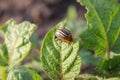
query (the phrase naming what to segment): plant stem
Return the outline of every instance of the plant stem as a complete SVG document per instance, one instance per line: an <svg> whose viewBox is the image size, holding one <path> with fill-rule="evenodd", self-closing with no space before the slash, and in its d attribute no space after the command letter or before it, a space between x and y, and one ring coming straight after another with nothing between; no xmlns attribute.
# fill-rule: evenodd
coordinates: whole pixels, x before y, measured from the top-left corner
<svg viewBox="0 0 120 80"><path fill-rule="evenodd" d="M107 58L108 61L110 57L110 51L108 50L106 54Z"/></svg>
<svg viewBox="0 0 120 80"><path fill-rule="evenodd" d="M6 68L4 67L2 67L2 80L6 80L7 75Z"/></svg>
<svg viewBox="0 0 120 80"><path fill-rule="evenodd" d="M63 74L61 72L60 76L60 80L63 80Z"/></svg>
<svg viewBox="0 0 120 80"><path fill-rule="evenodd" d="M109 46L107 38L106 39L106 56L108 61L110 57L110 53Z"/></svg>

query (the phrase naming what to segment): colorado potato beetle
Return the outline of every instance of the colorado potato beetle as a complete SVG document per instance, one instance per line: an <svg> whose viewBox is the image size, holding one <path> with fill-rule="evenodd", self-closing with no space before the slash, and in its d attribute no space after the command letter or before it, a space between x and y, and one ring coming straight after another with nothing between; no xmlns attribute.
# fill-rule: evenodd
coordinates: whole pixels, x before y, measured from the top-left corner
<svg viewBox="0 0 120 80"><path fill-rule="evenodd" d="M66 29L59 29L57 30L56 30L55 34L55 38L56 38L67 43L69 43L73 40L72 35L70 31Z"/></svg>

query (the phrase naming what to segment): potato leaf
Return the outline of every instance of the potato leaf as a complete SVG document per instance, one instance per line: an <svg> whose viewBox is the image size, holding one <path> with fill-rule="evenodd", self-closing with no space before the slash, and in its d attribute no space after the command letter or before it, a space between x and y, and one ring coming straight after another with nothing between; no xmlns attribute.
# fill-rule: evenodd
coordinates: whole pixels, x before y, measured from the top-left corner
<svg viewBox="0 0 120 80"><path fill-rule="evenodd" d="M101 56L103 58L100 63L98 67L97 68L98 71L104 71L105 73L105 70L112 71L112 72L115 71L116 68L119 73L120 70L118 69L120 62L120 60L119 55L117 55L113 57L110 56L112 56L112 52L114 52L114 54L118 54L120 53L120 7L116 0L78 0L82 5L86 7L87 10L86 17L88 24L88 28L84 33L80 35L81 40L84 42L84 47L88 49L93 50L95 51L96 55Z"/></svg>
<svg viewBox="0 0 120 80"><path fill-rule="evenodd" d="M116 76L120 76L120 72L119 74L120 70L120 55L116 54L112 52L111 51L112 54L110 59L108 61L107 59L103 59L97 67L96 69L97 71L98 72L104 76L105 74L106 77L106 74L114 77ZM104 73L104 75L102 74Z"/></svg>
<svg viewBox="0 0 120 80"><path fill-rule="evenodd" d="M51 79L56 80L74 80L75 76L79 73L81 64L81 59L78 55L77 57L77 53L79 49L79 41L75 40L74 40L69 44L63 41L59 40L55 38L55 33L58 28L63 27L65 28L67 24L67 21L63 21L61 22L49 31L46 35L42 44L41 51L41 58L42 66L44 70L51 78Z"/></svg>
<svg viewBox="0 0 120 80"><path fill-rule="evenodd" d="M42 80L42 79L39 74L37 74L34 70L24 67L13 67L15 68L11 69L9 73L8 72L7 80Z"/></svg>
<svg viewBox="0 0 120 80"><path fill-rule="evenodd" d="M88 24L88 28L80 37L84 43L85 48L92 50L94 50L96 53L96 55L101 56L103 57L104 55L108 58L110 58L110 51L112 51L116 53L120 53L120 7L118 3L117 4L116 0L78 0L82 5L86 7L87 11L86 17Z"/></svg>
<svg viewBox="0 0 120 80"><path fill-rule="evenodd" d="M24 59L29 52L31 47L31 43L29 39L32 33L35 29L35 25L30 23L26 21L20 24L16 24L16 23L15 21L11 19L11 20L8 21L5 25L6 29L4 30L5 34L5 43L7 47L9 55L9 64L13 65L14 64L18 63Z"/></svg>
<svg viewBox="0 0 120 80"><path fill-rule="evenodd" d="M106 80L120 80L120 78L118 77L112 77L114 78L103 79Z"/></svg>

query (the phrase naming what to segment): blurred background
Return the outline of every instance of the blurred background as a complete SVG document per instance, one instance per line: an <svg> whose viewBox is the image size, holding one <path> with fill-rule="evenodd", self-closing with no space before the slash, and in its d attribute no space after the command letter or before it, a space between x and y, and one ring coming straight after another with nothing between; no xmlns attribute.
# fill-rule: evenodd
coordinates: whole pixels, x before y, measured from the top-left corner
<svg viewBox="0 0 120 80"><path fill-rule="evenodd" d="M83 16L86 11L84 8L85 7L80 6L79 3L76 2L76 0L68 0L70 1L66 0L0 0L0 24L1 24L5 23L8 19L12 18L16 20L16 22L20 23L21 22L26 20L36 24L38 27L36 31L37 35L39 38L43 38L45 34L49 29L51 27L56 24L64 18L66 14L67 10L70 5L74 5L76 8L79 16L77 17L80 17L84 19L84 17Z"/></svg>
<svg viewBox="0 0 120 80"><path fill-rule="evenodd" d="M39 60L39 51L41 44L42 41L47 31L55 25L61 21L65 18L69 18L70 20L72 17L72 26L73 26L75 30L73 31L77 34L78 34L82 31L84 31L85 27L87 27L87 25L86 21L84 17L85 12L86 14L86 9L80 5L80 4L75 1L77 0L0 0L0 25L4 24L6 21L12 18L18 23L19 23L26 20L27 21L29 21L37 25L37 29L36 30L33 34L31 38L32 43L33 43L31 52L30 53L26 59L22 62L22 65L33 68L34 69L39 73L41 74L44 79L45 80L49 80L49 79L45 73L41 70L41 66ZM79 54L82 58L84 62L82 63L85 65L83 65L81 73L93 73L91 72L97 63L98 63L96 59L92 54L91 52L82 50L82 51L79 52ZM1 38L0 40L1 40L0 42L2 42ZM94 60L94 64L93 62ZM81 28L81 31L80 30Z"/></svg>

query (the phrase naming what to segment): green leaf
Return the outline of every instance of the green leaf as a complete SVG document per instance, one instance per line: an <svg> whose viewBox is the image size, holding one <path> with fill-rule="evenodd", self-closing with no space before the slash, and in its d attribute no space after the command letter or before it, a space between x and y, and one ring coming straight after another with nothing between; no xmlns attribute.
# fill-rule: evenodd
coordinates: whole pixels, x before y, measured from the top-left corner
<svg viewBox="0 0 120 80"><path fill-rule="evenodd" d="M72 6L69 6L67 11L66 18L68 20L72 21L77 19L77 11L75 6L71 5Z"/></svg>
<svg viewBox="0 0 120 80"><path fill-rule="evenodd" d="M120 78L118 77L113 77L105 79L106 78L101 78L101 77L89 74L80 74L82 75L78 75L75 80L85 79L86 80L86 79L89 80L120 80Z"/></svg>
<svg viewBox="0 0 120 80"><path fill-rule="evenodd" d="M120 51L120 22L120 7L118 3L114 0L78 0L82 5L86 7L87 11L86 17L88 24L88 28L83 34L82 33L80 37L84 43L85 48L92 50L93 50L97 53L95 54L99 56L103 56L105 55L108 59L110 56L110 51L116 52L119 53Z"/></svg>
<svg viewBox="0 0 120 80"><path fill-rule="evenodd" d="M7 66L8 64L8 60L9 60L7 48L5 44L1 45L0 46L0 66Z"/></svg>
<svg viewBox="0 0 120 80"><path fill-rule="evenodd" d="M98 58L88 51L82 50L80 50L79 53L80 57L81 57L83 62L81 63L86 64L90 64L95 66L98 65L98 64L100 60L99 58Z"/></svg>
<svg viewBox="0 0 120 80"><path fill-rule="evenodd" d="M80 74L82 75L78 75L75 80L79 80L83 79L88 80L103 80L103 79L97 76L96 76L89 74Z"/></svg>
<svg viewBox="0 0 120 80"><path fill-rule="evenodd" d="M103 74L104 73L106 74L102 76L106 76L106 75L115 77L116 76L120 76L120 72L119 74L120 70L120 53L119 55L112 52L111 53L111 58L109 60L105 59L102 60L96 69L98 72Z"/></svg>
<svg viewBox="0 0 120 80"><path fill-rule="evenodd" d="M24 67L13 67L15 68L11 69L9 73L8 72L7 80L42 80L42 79L39 74L37 74L34 70Z"/></svg>
<svg viewBox="0 0 120 80"><path fill-rule="evenodd" d="M83 18L77 18L77 12L76 7L71 5L71 6L68 7L67 13L65 18L67 21L67 22L66 26L71 30L73 37L74 38L78 38L80 34L86 30L87 28L87 22L83 20L81 19Z"/></svg>
<svg viewBox="0 0 120 80"><path fill-rule="evenodd" d="M120 78L116 77L112 78L104 79L105 80L120 80Z"/></svg>
<svg viewBox="0 0 120 80"><path fill-rule="evenodd" d="M42 66L44 70L49 76L50 77L54 80L74 80L75 76L79 73L81 65L81 59L78 55L77 57L77 53L79 49L79 41L74 40L69 44L63 41L57 39L56 40L54 35L56 31L56 30L61 27L67 28L67 21L62 21L47 33L42 44L41 51L41 60Z"/></svg>
<svg viewBox="0 0 120 80"><path fill-rule="evenodd" d="M15 21L11 19L11 20L8 21L5 25L7 26L5 32L4 30L5 34L5 43L7 47L9 55L9 64L13 65L14 64L18 63L24 59L27 55L29 52L31 47L31 43L29 39L32 33L35 29L35 25L30 23L26 21L24 21L24 22L20 24L16 24L16 23Z"/></svg>
<svg viewBox="0 0 120 80"><path fill-rule="evenodd" d="M36 34L34 33L33 32L30 38L30 40L32 44L32 49L35 48L36 50L37 47L41 45L40 42L40 41Z"/></svg>

